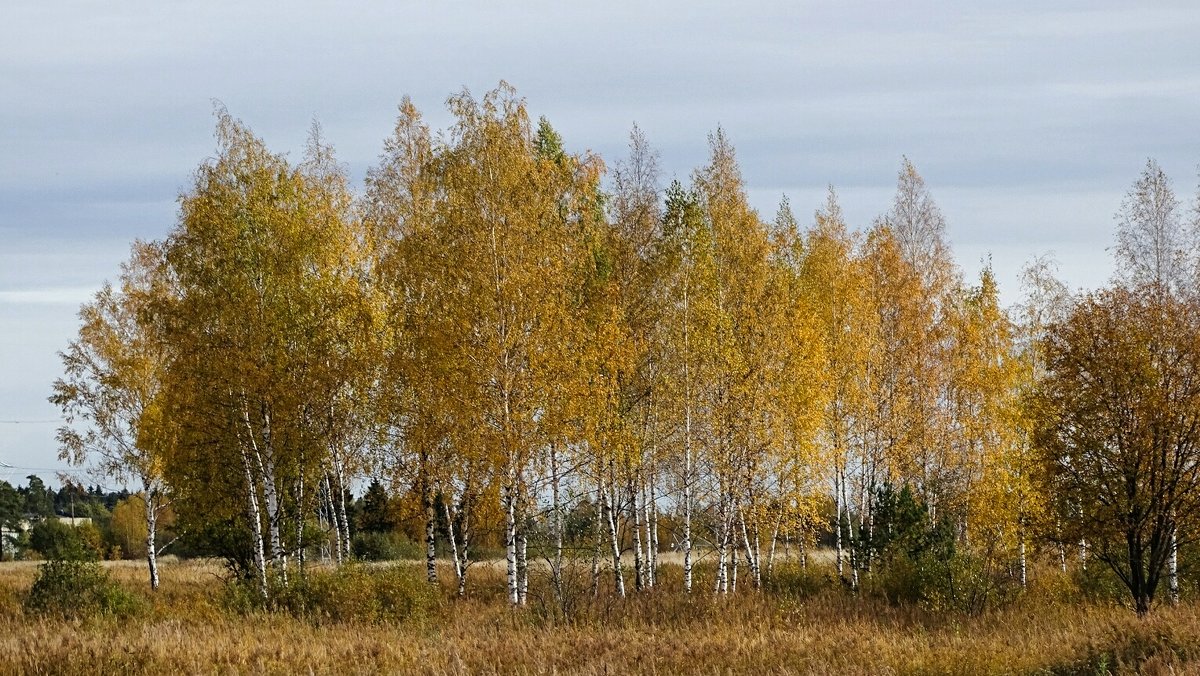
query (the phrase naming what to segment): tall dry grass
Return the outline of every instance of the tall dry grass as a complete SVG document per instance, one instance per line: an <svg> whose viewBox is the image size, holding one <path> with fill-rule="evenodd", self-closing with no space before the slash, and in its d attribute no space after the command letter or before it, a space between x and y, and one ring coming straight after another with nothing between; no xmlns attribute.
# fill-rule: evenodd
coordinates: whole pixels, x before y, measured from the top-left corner
<svg viewBox="0 0 1200 676"><path fill-rule="evenodd" d="M448 569L442 571L443 588L418 620L377 614L364 619L236 610L220 567L210 563L170 562L163 566L163 587L157 595L148 591L141 567L109 565L109 575L141 598L143 611L129 620L103 616L61 621L26 612L21 603L38 570L33 564L0 564L0 671L7 673L407 673L753 674L1020 673L1089 674L1112 672L1179 673L1200 669L1200 606L1162 607L1143 621L1119 605L1082 601L1053 576L1006 607L975 615L889 604L881 600L854 596L833 585L816 584L715 598L705 590L689 596L678 593L679 571L667 566L661 588L620 601L604 588L593 598L586 574L578 575L575 602L566 612L546 586L534 584L528 609L513 610L503 602L503 572L480 565L468 599L454 599Z"/></svg>

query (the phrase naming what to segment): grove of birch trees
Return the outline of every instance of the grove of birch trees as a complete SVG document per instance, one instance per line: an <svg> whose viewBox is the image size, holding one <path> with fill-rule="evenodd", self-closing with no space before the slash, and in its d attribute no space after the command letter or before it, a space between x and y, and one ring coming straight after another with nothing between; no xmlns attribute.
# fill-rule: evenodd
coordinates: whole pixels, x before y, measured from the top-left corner
<svg viewBox="0 0 1200 676"><path fill-rule="evenodd" d="M408 99L359 191L315 124L299 162L270 150L243 123L218 108L215 156L201 165L180 198L178 222L161 242L137 243L120 279L83 307L81 333L63 354L64 372L52 398L69 418L60 435L65 456L137 485L145 493L151 583L155 586L155 514L169 503L183 531L226 559L266 598L318 556L340 563L351 557L347 493L374 476L409 498L422 522L427 576L446 558L463 595L484 544L502 549L510 604L527 604L531 577L542 576L561 603L578 587L624 596L661 587L663 566L681 564L680 591L723 594L761 586L781 560L805 562L819 544L829 547L837 578L854 588L874 573L903 503L955 545L1025 584L1030 557L1094 557L1125 576L1143 611L1159 575L1196 531L1200 399L1192 379L1200 365L1195 226L1156 165L1150 163L1118 216L1118 274L1111 289L1074 296L1056 279L1049 259L1029 264L1020 305L1006 310L990 265L968 280L953 260L945 219L913 163L901 160L893 202L871 225L851 227L833 190L811 217L795 214L785 197L770 219L751 208L732 142L720 128L709 137L709 160L686 179L666 180L649 140L634 126L627 155L610 166L592 153L572 153L548 121L532 119L523 100L504 84L478 99L464 92L448 99L451 126L433 131ZM1128 491L1109 486L1122 466Z"/></svg>

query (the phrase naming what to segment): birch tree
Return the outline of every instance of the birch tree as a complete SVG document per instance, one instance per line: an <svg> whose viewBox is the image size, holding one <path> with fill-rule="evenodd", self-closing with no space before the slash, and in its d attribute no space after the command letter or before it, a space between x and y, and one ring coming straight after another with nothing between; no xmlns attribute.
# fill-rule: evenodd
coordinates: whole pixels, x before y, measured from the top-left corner
<svg viewBox="0 0 1200 676"><path fill-rule="evenodd" d="M663 256L666 267L663 288L663 338L666 351L673 356L664 366L664 419L671 431L670 438L676 462L673 468L682 523L683 579L684 591L691 592L693 583L694 547L693 519L700 476L700 461L710 449L711 409L710 385L717 334L716 278L712 234L705 220L696 194L676 181L667 189L663 222Z"/></svg>
<svg viewBox="0 0 1200 676"><path fill-rule="evenodd" d="M374 334L372 315L364 294L359 237L351 227L345 178L316 134L310 141L307 160L297 168L270 150L242 124L219 108L216 159L199 167L194 188L181 197L181 220L164 245L167 264L179 289L178 298L164 307L168 338L175 349L168 379L170 414L181 441L167 466L170 478L195 519L234 518L235 512L220 512L223 494L232 506L241 492L242 518L260 594L268 596L268 562L285 583L288 559L302 548L304 515L315 513L320 482L330 456L329 410L338 419L336 393L354 392L353 375L365 372L356 362L363 357L356 340Z"/></svg>
<svg viewBox="0 0 1200 676"><path fill-rule="evenodd" d="M831 465L834 520L835 565L839 577L843 579L846 549L862 526L851 528L850 505L863 502L859 498L874 492L877 459L863 443L863 426L866 422L868 356L879 337L875 327L877 319L869 304L867 271L858 255L857 243L845 224L836 195L831 188L825 205L816 212L814 225L805 235L803 256L800 263L800 292L808 301L818 323L824 361L824 410L820 428L815 437L824 448ZM859 509L860 516L866 518L865 510Z"/></svg>
<svg viewBox="0 0 1200 676"><path fill-rule="evenodd" d="M581 266L572 258L580 250L572 244L572 225L584 216L586 200L593 199L600 164L587 156L572 158L570 171L536 151L535 136L523 103L506 84L477 101L465 93L450 99L450 109L456 120L446 146L438 148L441 198L436 202L434 220L444 234L443 265L451 296L444 306L453 318L452 362L462 369L457 380L466 411L478 417L457 422L479 428L478 439L496 468L504 517L508 598L512 604L524 604L527 586L526 525L531 497L531 474L541 453L554 439L543 417L556 380L563 376L560 338L574 334L569 327L577 320L569 282Z"/></svg>
<svg viewBox="0 0 1200 676"><path fill-rule="evenodd" d="M165 421L161 393L171 350L149 310L155 300L173 293L159 245L135 241L129 260L123 264L117 288L107 283L80 311L81 325L78 336L61 355L65 375L55 381L51 402L61 407L67 423L57 431L61 459L77 465L92 462L94 472L121 482L135 481L142 492L146 530L146 553L151 589L159 589L157 557L165 546L157 541L159 516L169 505L169 492L163 476L163 461L175 441Z"/></svg>
<svg viewBox="0 0 1200 676"><path fill-rule="evenodd" d="M1154 160L1150 159L1139 177L1127 193L1115 218L1117 224L1115 253L1119 276L1122 282L1135 286L1145 284L1160 284L1172 294L1194 290L1196 242L1185 222L1169 178Z"/></svg>

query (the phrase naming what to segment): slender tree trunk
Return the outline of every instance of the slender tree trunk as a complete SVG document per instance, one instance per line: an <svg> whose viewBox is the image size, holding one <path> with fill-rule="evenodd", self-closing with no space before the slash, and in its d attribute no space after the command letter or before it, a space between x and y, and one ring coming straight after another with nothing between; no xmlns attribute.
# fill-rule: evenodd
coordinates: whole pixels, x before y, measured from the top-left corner
<svg viewBox="0 0 1200 676"><path fill-rule="evenodd" d="M730 584L728 590L729 593L736 593L739 568L738 547L731 542L729 559L731 571L730 578Z"/></svg>
<svg viewBox="0 0 1200 676"><path fill-rule="evenodd" d="M341 524L336 504L334 499L332 485L327 473L324 481L328 513L333 525L335 544L334 550L336 554L336 562L340 567L344 562L344 556Z"/></svg>
<svg viewBox="0 0 1200 676"><path fill-rule="evenodd" d="M657 503L655 489L655 474L652 474L649 486L649 531L650 543L648 549L650 559L649 568L649 583L651 587L655 586L657 580L659 544Z"/></svg>
<svg viewBox="0 0 1200 676"><path fill-rule="evenodd" d="M247 489L247 503L248 515L252 528L254 561L257 575L259 579L260 595L265 602L268 598L268 591L265 556L265 546L260 512L254 479L249 459L244 449L240 449L243 463Z"/></svg>
<svg viewBox="0 0 1200 676"><path fill-rule="evenodd" d="M427 490L424 498L426 566L427 582L435 585L438 581L436 566L436 514L433 496Z"/></svg>
<svg viewBox="0 0 1200 676"><path fill-rule="evenodd" d="M684 311L684 353L683 357L685 394L684 398L685 418L684 440L685 460L683 483L683 511L684 587L686 592L691 592L693 580L692 541L691 531L693 455L692 440L692 406L690 368L691 355L690 351L689 328L690 324L689 303L690 296L688 286L685 282L683 297Z"/></svg>
<svg viewBox="0 0 1200 676"><path fill-rule="evenodd" d="M527 550L528 539L526 529L522 523L519 528L517 537L518 575L519 580L518 599L519 605L524 606L527 604L529 581L529 572Z"/></svg>
<svg viewBox="0 0 1200 676"><path fill-rule="evenodd" d="M685 439L685 465L683 495L683 540L684 560L683 564L684 586L686 592L691 592L693 583L693 568L692 551L693 547L692 534L692 495L691 491L692 457L690 426L690 404L688 404L685 419L686 434Z"/></svg>
<svg viewBox="0 0 1200 676"><path fill-rule="evenodd" d="M769 580L773 572L773 566L776 555L776 549L779 533L781 528L782 514L782 509L774 526L769 547L768 558L766 570L766 575Z"/></svg>
<svg viewBox="0 0 1200 676"><path fill-rule="evenodd" d="M505 513L505 528L506 572L509 603L514 606L520 604L517 562L517 532L516 509L515 480L511 469L509 470L508 484L503 489L502 505Z"/></svg>
<svg viewBox="0 0 1200 676"><path fill-rule="evenodd" d="M459 556L459 550L457 542L452 513L449 501L443 499L443 515L447 522L447 527L449 539L449 544L456 580L462 580L463 572Z"/></svg>
<svg viewBox="0 0 1200 676"><path fill-rule="evenodd" d="M551 521L554 542L554 556L551 562L552 583L560 604L563 600L563 585L562 570L564 539L564 527L560 491L561 478L559 474L557 451L557 444L551 443L550 450L551 487L552 506Z"/></svg>
<svg viewBox="0 0 1200 676"><path fill-rule="evenodd" d="M272 564L280 574L282 583L287 586L287 557L283 544L281 532L281 505L276 484L275 468L272 450L268 446L266 460L263 466L263 486L266 499Z"/></svg>
<svg viewBox="0 0 1200 676"><path fill-rule="evenodd" d="M147 536L146 540L148 568L151 588L156 591L159 587L159 575L157 561L156 528L157 524L158 498L157 491L150 486L148 482L143 482L143 490L145 497L145 513L147 525Z"/></svg>
<svg viewBox="0 0 1200 676"><path fill-rule="evenodd" d="M842 534L843 528L842 524L843 520L843 499L844 493L842 489L842 484L844 481L843 472L840 468L835 471L835 548L836 571L839 579L845 581L845 577L843 563L843 543Z"/></svg>
<svg viewBox="0 0 1200 676"><path fill-rule="evenodd" d="M324 475L318 484L317 526L324 536L318 545L318 555L321 562L329 562L332 558L328 535L330 531L330 518L329 501L327 488Z"/></svg>
<svg viewBox="0 0 1200 676"><path fill-rule="evenodd" d="M269 594L267 580L265 546L262 519L257 493L257 489L251 462L244 443L239 443L239 450L242 460L247 489L247 508L252 527L254 554L260 586L260 595L265 602L268 598ZM257 443L255 439L244 392L241 399L243 419L250 447L254 452L260 471L262 464Z"/></svg>
<svg viewBox="0 0 1200 676"><path fill-rule="evenodd" d="M717 574L715 585L715 591L720 594L726 594L729 590L728 552L730 543L730 519L728 515L729 509L726 496L723 494L720 500L719 513L721 522L718 540Z"/></svg>
<svg viewBox="0 0 1200 676"><path fill-rule="evenodd" d="M1027 588L1027 569L1026 544L1023 531L1020 536L1019 551L1019 572L1021 585L1023 589Z"/></svg>
<svg viewBox="0 0 1200 676"><path fill-rule="evenodd" d="M1172 604L1177 605L1180 599L1179 581L1178 572L1178 549L1177 528L1173 523L1170 538L1170 551L1168 565L1168 579L1169 597Z"/></svg>
<svg viewBox="0 0 1200 676"><path fill-rule="evenodd" d="M634 530L633 534L634 550L635 590L640 591L646 588L643 554L643 529L644 523L642 518L641 483L640 478L632 479L628 485L631 495L634 520Z"/></svg>
<svg viewBox="0 0 1200 676"><path fill-rule="evenodd" d="M305 493L305 483L303 473L303 459L301 462L301 476L297 483L296 536L296 557L298 574L303 577L306 558L304 534L305 530L305 514L306 510Z"/></svg>
<svg viewBox="0 0 1200 676"><path fill-rule="evenodd" d="M592 597L600 596L600 553L604 548L604 533L605 529L604 518L604 482L601 478L601 471L596 472L596 536L595 543L592 549Z"/></svg>
<svg viewBox="0 0 1200 676"><path fill-rule="evenodd" d="M751 538L743 509L739 505L738 513L741 529L746 561L755 588L761 587L761 573L758 559L760 555L757 531L753 539Z"/></svg>
<svg viewBox="0 0 1200 676"><path fill-rule="evenodd" d="M461 597L465 595L469 563L470 526L469 520L470 498L464 493L458 511L460 527L456 530L454 516L451 511L449 501L443 501L443 507L448 526L448 532L457 582L457 595Z"/></svg>
<svg viewBox="0 0 1200 676"><path fill-rule="evenodd" d="M613 502L614 498L608 491L602 488L601 492L604 500L603 508L605 513L609 536L613 569L615 590L619 597L624 598L626 593L620 557L621 553Z"/></svg>

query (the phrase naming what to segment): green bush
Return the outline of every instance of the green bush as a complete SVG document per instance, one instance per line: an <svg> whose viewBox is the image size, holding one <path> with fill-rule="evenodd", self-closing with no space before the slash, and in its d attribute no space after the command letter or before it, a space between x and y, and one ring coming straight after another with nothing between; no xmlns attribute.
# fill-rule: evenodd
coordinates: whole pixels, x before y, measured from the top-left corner
<svg viewBox="0 0 1200 676"><path fill-rule="evenodd" d="M100 558L101 539L95 527L89 524L73 527L56 519L50 518L39 522L30 529L30 546L47 559L80 560L94 561Z"/></svg>
<svg viewBox="0 0 1200 676"><path fill-rule="evenodd" d="M405 566L393 566L378 568L350 565L331 570L310 570L302 577L293 575L285 585L280 577L273 577L269 584L269 609L319 624L329 622L395 623L424 621L441 602L440 590L426 581L422 571ZM234 611L247 612L263 607L255 581L237 580L230 585L226 602Z"/></svg>
<svg viewBox="0 0 1200 676"><path fill-rule="evenodd" d="M946 518L932 522L927 505L905 484L898 490L888 482L876 489L874 525L868 536L855 543L859 560L871 562L871 573L865 582L867 590L882 596L892 603L915 603L929 600L935 595L947 593L952 578L950 563L956 552L952 528Z"/></svg>
<svg viewBox="0 0 1200 676"><path fill-rule="evenodd" d="M78 560L53 560L39 566L38 574L23 604L27 612L70 618L103 615L126 617L136 614L141 608L138 600L109 577L107 573L98 563Z"/></svg>
<svg viewBox="0 0 1200 676"><path fill-rule="evenodd" d="M399 533L361 532L354 536L352 543L352 553L358 560L369 561L420 560L424 558L424 550L422 546L408 539Z"/></svg>

